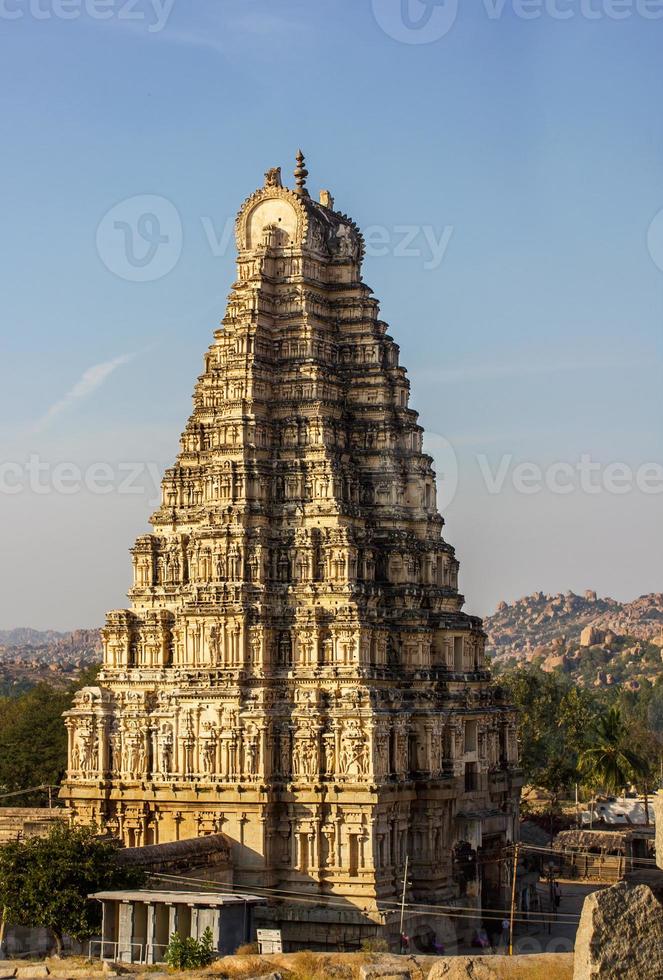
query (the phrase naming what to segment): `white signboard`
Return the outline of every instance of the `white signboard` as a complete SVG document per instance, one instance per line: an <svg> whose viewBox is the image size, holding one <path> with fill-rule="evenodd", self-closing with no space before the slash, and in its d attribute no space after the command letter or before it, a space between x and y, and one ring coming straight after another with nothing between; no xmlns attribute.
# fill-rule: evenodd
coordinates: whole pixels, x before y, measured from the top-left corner
<svg viewBox="0 0 663 980"><path fill-rule="evenodd" d="M256 932L258 945L260 954L269 953L282 953L282 938L280 930L272 930L258 929Z"/></svg>

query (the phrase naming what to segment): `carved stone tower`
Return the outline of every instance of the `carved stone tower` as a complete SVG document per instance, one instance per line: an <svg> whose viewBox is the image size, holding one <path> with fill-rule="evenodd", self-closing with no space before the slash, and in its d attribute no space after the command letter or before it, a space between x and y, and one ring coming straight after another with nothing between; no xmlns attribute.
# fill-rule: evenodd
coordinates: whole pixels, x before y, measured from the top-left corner
<svg viewBox="0 0 663 980"><path fill-rule="evenodd" d="M237 218L238 271L222 325L207 353L176 463L163 477L161 505L133 549L131 608L108 613L99 686L83 690L68 715L69 768L62 792L77 820L105 825L130 845L170 841L223 831L232 841L236 883L338 898L378 923L381 909L398 897L407 853L412 900L467 903L482 885L468 870L470 852L495 853L513 836L519 788L514 713L489 682L481 621L463 614L455 552L442 538L431 459L422 452L422 430L409 403L409 381L371 291L361 280L362 238L354 222L336 210L328 191L311 200L302 156L298 156L295 191L282 187L280 169L267 171L265 185L246 200ZM484 893L495 885L486 871Z"/></svg>

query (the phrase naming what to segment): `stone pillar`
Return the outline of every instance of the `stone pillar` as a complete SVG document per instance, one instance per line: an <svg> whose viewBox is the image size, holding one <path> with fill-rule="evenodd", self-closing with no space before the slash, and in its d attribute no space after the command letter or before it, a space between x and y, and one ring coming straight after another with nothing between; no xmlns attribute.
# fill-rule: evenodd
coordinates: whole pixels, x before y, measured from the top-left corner
<svg viewBox="0 0 663 980"><path fill-rule="evenodd" d="M653 798L653 807L655 815L656 831L656 859L658 867L663 870L663 790L659 790Z"/></svg>
<svg viewBox="0 0 663 980"><path fill-rule="evenodd" d="M156 960L155 955L157 939L156 932L156 912L154 903L147 903L146 914L147 912L146 931L146 949L145 962L152 965ZM156 958L158 959L158 950Z"/></svg>
<svg viewBox="0 0 663 980"><path fill-rule="evenodd" d="M67 731L68 747L67 753L68 765L68 769L71 770L72 766L72 762L74 738L74 724L72 720L68 718L65 722L65 726Z"/></svg>
<svg viewBox="0 0 663 980"><path fill-rule="evenodd" d="M169 903L168 909L169 917L168 936L172 936L174 932L178 931L177 916L177 909L175 905Z"/></svg>
<svg viewBox="0 0 663 980"><path fill-rule="evenodd" d="M118 936L117 959L120 962L132 962L132 947L134 920L134 907L133 903L125 902L120 902L117 909L118 917Z"/></svg>
<svg viewBox="0 0 663 980"><path fill-rule="evenodd" d="M102 903L102 929L101 934L102 938L101 959L113 960L116 956L115 947L116 934L115 927L117 915L117 902L105 900Z"/></svg>

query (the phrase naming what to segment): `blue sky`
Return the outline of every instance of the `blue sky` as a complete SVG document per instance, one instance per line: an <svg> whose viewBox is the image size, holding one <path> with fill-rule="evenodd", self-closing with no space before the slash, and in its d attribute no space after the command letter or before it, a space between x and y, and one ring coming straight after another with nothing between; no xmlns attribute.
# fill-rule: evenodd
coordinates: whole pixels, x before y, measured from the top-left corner
<svg viewBox="0 0 663 980"><path fill-rule="evenodd" d="M339 207L371 233L364 273L400 346L441 479L447 537L458 549L468 610L481 613L527 592L590 588L625 599L661 589L663 229L663 121L658 105L663 72L663 20L653 0L548 0L540 6L493 0L425 6L416 0L355 0L105 0L2 0L0 4L1 254L3 276L0 531L3 550L0 626L73 627L99 624L106 609L122 607L129 582L129 548L154 508L154 475L172 462L202 359L234 278L231 220L268 166L281 165L289 177L298 145L306 151L310 189L330 188ZM153 233L160 264L127 265L120 224L145 211L157 217L135 241L149 250ZM101 462L114 470L106 492L90 492L90 466ZM577 470L590 457L598 492L588 491Z"/></svg>

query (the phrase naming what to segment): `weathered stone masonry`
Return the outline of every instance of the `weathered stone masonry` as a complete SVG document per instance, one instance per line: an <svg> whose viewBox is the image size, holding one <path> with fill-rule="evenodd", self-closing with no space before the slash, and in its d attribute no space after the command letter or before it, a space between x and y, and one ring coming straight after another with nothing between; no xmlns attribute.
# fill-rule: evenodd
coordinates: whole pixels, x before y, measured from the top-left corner
<svg viewBox="0 0 663 980"><path fill-rule="evenodd" d="M82 690L68 715L69 769L62 793L78 821L97 821L134 846L223 832L232 840L236 883L344 896L350 906L370 907L399 895L406 852L409 856L413 899L447 901L460 894L453 856L458 843L497 849L513 836L519 787L514 713L489 681L481 620L463 614L455 552L443 539L431 458L422 452L422 430L409 403L409 381L371 291L361 280L362 238L354 222L336 210L328 191L315 203L305 187L306 170L299 158L294 191L282 186L279 168L268 171L264 186L249 197L237 217L238 270L221 327L207 353L176 463L163 477L161 505L134 546L131 608L108 613L99 686Z"/></svg>

